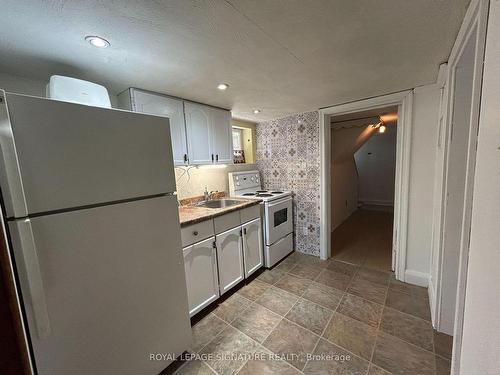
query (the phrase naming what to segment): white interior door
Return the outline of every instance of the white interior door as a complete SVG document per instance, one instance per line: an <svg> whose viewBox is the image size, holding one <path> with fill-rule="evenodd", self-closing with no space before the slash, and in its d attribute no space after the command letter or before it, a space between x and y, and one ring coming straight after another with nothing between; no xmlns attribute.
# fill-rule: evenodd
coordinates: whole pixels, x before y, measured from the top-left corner
<svg viewBox="0 0 500 375"><path fill-rule="evenodd" d="M187 247L183 249L184 257L184 261L190 316L192 316L218 298L219 294L217 263L217 257L216 250L214 246L215 236Z"/></svg>
<svg viewBox="0 0 500 375"><path fill-rule="evenodd" d="M170 361L150 361L148 353L174 353L179 355L190 346L191 334L176 199L173 195L14 221L9 225L36 365L39 375L136 374L157 374L168 365Z"/></svg>
<svg viewBox="0 0 500 375"><path fill-rule="evenodd" d="M135 89L131 89L132 103L134 111L166 117L170 119L170 132L171 136L173 160L176 165L182 165L187 164L187 144L183 100L143 91Z"/></svg>
<svg viewBox="0 0 500 375"><path fill-rule="evenodd" d="M473 94L474 75L476 47L476 37L471 37L467 43L454 71L454 93L451 104L453 109L449 137L449 147L447 161L446 190L444 214L443 261L441 280L441 295L440 330L449 334L453 334L459 266L461 240L464 215L464 205L469 153L469 142L471 127L471 113Z"/></svg>
<svg viewBox="0 0 500 375"><path fill-rule="evenodd" d="M221 295L229 290L244 279L243 253L242 249L241 232L241 228L238 227L216 235L216 237L219 278L220 291Z"/></svg>
<svg viewBox="0 0 500 375"><path fill-rule="evenodd" d="M259 218L242 225L243 233L243 250L244 256L245 276L246 278L263 266L263 247L262 230L261 219Z"/></svg>
<svg viewBox="0 0 500 375"><path fill-rule="evenodd" d="M211 108L212 137L213 151L215 154L215 162L225 164L233 163L233 149L232 138L231 115L229 111L216 108Z"/></svg>
<svg viewBox="0 0 500 375"><path fill-rule="evenodd" d="M185 108L186 127L188 143L189 164L212 164L215 160L215 155L212 146L212 137L211 114L209 107L194 103L188 102L184 102Z"/></svg>

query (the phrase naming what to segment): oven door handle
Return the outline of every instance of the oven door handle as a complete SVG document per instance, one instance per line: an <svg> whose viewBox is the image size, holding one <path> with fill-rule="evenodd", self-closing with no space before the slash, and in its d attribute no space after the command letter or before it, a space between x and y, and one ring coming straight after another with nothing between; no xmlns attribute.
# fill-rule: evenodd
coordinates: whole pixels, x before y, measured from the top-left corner
<svg viewBox="0 0 500 375"><path fill-rule="evenodd" d="M280 199L273 201L272 201L268 203L267 204L268 207L273 207L280 204L285 203L292 200L292 197L289 196L289 197L280 198Z"/></svg>

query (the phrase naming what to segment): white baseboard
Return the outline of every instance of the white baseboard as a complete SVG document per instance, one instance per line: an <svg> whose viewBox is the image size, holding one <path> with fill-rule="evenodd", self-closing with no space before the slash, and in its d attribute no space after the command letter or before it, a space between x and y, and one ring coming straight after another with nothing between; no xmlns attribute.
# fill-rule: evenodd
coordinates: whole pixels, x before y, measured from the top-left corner
<svg viewBox="0 0 500 375"><path fill-rule="evenodd" d="M428 293L430 309L431 313L431 322L433 327L436 328L437 321L436 320L437 316L437 312L435 311L436 307L435 293L435 289L431 279L429 279Z"/></svg>
<svg viewBox="0 0 500 375"><path fill-rule="evenodd" d="M424 287L428 287L429 285L429 274L418 271L412 270L406 270L405 273L405 282L408 283Z"/></svg>

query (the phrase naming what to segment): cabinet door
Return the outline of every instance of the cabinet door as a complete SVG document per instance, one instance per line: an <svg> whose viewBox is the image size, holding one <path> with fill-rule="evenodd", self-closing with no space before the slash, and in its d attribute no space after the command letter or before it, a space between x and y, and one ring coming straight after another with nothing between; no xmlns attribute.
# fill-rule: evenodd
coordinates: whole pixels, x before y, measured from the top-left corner
<svg viewBox="0 0 500 375"><path fill-rule="evenodd" d="M175 165L182 165L187 164L187 147L186 130L184 116L184 108L182 100L138 90L132 88L131 93L132 110L138 112L168 117L170 121L170 128L173 154L173 158Z"/></svg>
<svg viewBox="0 0 500 375"><path fill-rule="evenodd" d="M216 252L214 245L215 238L213 237L187 247L183 249L186 280L188 296L189 310L190 317L192 316L215 300L219 297L218 278Z"/></svg>
<svg viewBox="0 0 500 375"><path fill-rule="evenodd" d="M229 111L215 108L211 108L212 139L213 151L215 154L215 162L218 163L228 164L233 162L232 128L231 123L231 115Z"/></svg>
<svg viewBox="0 0 500 375"><path fill-rule="evenodd" d="M261 219L258 218L243 225L243 247L244 253L245 275L246 278L263 266L263 256L262 233Z"/></svg>
<svg viewBox="0 0 500 375"><path fill-rule="evenodd" d="M237 227L217 235L216 238L220 288L220 293L223 294L244 279L243 257L241 235L241 227Z"/></svg>
<svg viewBox="0 0 500 375"><path fill-rule="evenodd" d="M188 145L188 156L190 164L210 164L216 159L212 149L211 141L212 137L211 116L210 108L196 103L184 102L185 110L186 126Z"/></svg>

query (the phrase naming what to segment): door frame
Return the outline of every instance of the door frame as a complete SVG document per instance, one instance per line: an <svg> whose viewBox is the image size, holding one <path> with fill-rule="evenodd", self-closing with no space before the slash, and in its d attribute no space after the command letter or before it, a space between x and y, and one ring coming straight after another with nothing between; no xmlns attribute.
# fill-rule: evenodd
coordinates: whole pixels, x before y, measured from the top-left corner
<svg viewBox="0 0 500 375"><path fill-rule="evenodd" d="M462 342L463 319L465 303L470 230L471 226L473 188L476 156L477 139L479 127L479 115L481 95L484 55L489 4L489 0L472 0L468 9L449 58L447 76L445 108L444 112L443 147L441 158L438 162L442 162L442 175L435 178L442 178L442 188L437 198L437 211L433 219L435 233L440 234L433 246L432 253L438 259L433 266L437 268L430 271L437 276L434 314L435 318L435 329L440 330L441 292L443 262L444 256L443 251L446 205L446 196L448 189L447 175L449 159L453 111L453 100L455 92L455 71L469 39L475 35L476 41L476 49L472 95L468 149L467 164L460 244L460 251L453 340L452 374L458 375L460 371L460 358Z"/></svg>
<svg viewBox="0 0 500 375"><path fill-rule="evenodd" d="M413 90L399 92L352 102L325 108L319 110L320 122L320 152L321 160L320 183L320 257L325 260L331 256L331 141L331 127L330 120L332 116L346 114L389 106L398 105L398 117L396 151L396 166L393 239L393 266L397 279L404 281L405 277L407 242L408 206L410 167L412 122Z"/></svg>

